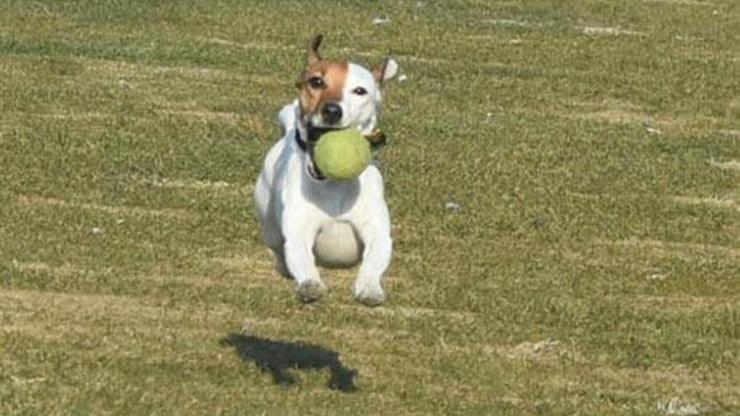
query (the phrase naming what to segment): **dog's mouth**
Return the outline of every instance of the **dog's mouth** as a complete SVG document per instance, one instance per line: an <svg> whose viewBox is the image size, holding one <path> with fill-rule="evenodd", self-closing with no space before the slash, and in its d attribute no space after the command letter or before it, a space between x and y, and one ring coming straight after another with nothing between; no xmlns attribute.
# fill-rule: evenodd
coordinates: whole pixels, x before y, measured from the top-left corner
<svg viewBox="0 0 740 416"><path fill-rule="evenodd" d="M327 179L326 177L316 165L313 159L313 156L310 156L310 159L307 165L307 169L309 176L316 180L321 181Z"/></svg>
<svg viewBox="0 0 740 416"><path fill-rule="evenodd" d="M314 147L323 135L330 132L346 129L348 127L331 126L333 127L318 127L311 124L308 124L306 128L307 136L305 143L305 150L309 156L309 162L307 167L309 175L316 180L322 181L326 179L326 177L316 165L314 158ZM376 151L386 144L386 136L381 130L376 130L365 136L374 151Z"/></svg>
<svg viewBox="0 0 740 416"><path fill-rule="evenodd" d="M314 144L325 134L332 131L337 131L343 129L340 127L318 127L311 125L307 125L307 132L308 135L307 139L309 144Z"/></svg>
<svg viewBox="0 0 740 416"><path fill-rule="evenodd" d="M307 134L306 143L306 150L309 156L309 162L307 165L308 174L314 179L320 181L327 179L325 175L321 171L316 164L314 158L314 147L321 137L323 135L329 132L342 129L338 127L317 127L309 124L306 129Z"/></svg>

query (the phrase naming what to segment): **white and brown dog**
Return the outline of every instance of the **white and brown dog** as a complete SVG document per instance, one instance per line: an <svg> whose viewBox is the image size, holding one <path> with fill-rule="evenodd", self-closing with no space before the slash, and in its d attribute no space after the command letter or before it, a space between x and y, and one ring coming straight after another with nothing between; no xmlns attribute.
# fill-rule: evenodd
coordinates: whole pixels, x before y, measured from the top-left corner
<svg viewBox="0 0 740 416"><path fill-rule="evenodd" d="M344 268L360 264L353 290L355 299L366 305L381 305L385 299L381 281L391 259L392 247L389 212L384 197L383 179L377 166L371 164L355 180L333 181L325 178L313 162L313 146L325 131L355 127L374 145L385 139L375 130L381 98L380 86L395 75L397 68L395 61L387 58L381 67L371 71L359 65L345 61L322 59L318 51L323 36L319 35L310 43L307 65L300 75L297 85L300 91L298 99L281 110L278 118L284 135L267 154L262 172L256 184L254 196L264 242L275 253L277 270L283 275L295 279L297 297L304 302L317 301L328 289L320 278L317 266Z"/></svg>

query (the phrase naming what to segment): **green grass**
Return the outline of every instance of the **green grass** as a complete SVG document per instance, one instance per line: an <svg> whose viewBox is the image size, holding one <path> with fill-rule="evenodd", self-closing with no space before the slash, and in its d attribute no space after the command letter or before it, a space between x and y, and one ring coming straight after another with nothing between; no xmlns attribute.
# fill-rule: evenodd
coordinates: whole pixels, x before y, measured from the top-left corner
<svg viewBox="0 0 740 416"><path fill-rule="evenodd" d="M627 0L492 2L470 0L382 2L342 1L8 1L0 9L0 415L252 415L345 414L444 415L655 415L696 406L702 415L740 414L740 49L740 4L736 1ZM386 283L389 302L374 310L355 303L349 294L354 272L324 272L332 292L317 305L297 303L290 283L275 273L251 209L251 190L264 155L278 134L273 121L279 108L295 96L293 81L302 64L307 40L319 30L327 35L324 53L376 64L388 53L397 57L408 80L387 86L382 125L393 141L381 154L394 226L395 256ZM389 25L372 25L374 17L390 17ZM458 212L444 208L449 201L462 206Z"/></svg>

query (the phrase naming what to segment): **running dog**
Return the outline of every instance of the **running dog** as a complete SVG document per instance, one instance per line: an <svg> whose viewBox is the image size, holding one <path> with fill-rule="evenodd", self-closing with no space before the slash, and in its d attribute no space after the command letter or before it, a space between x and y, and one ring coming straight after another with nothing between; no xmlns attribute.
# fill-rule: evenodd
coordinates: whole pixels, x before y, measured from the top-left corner
<svg viewBox="0 0 740 416"><path fill-rule="evenodd" d="M377 166L371 163L356 179L336 182L325 177L313 162L313 147L322 134L332 130L356 128L376 147L382 144L386 138L376 129L383 83L396 75L398 64L388 57L382 65L372 70L348 61L324 59L318 52L323 36L317 35L309 45L307 63L296 84L299 90L298 99L282 108L278 117L283 136L266 155L263 169L257 181L254 196L257 214L261 224L263 241L274 252L278 273L295 280L297 299L306 303L318 300L326 293L327 287L321 280L317 266L336 268L347 268L360 264L353 288L355 300L369 306L378 306L386 300L381 282L392 256L391 226L389 212L384 196L383 178Z"/></svg>

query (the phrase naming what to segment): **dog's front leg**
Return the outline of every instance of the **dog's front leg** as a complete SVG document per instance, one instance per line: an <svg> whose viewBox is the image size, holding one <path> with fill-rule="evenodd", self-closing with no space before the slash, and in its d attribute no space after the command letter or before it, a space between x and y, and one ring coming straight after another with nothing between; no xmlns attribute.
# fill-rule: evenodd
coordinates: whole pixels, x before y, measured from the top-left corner
<svg viewBox="0 0 740 416"><path fill-rule="evenodd" d="M306 303L318 300L326 293L328 287L321 281L312 248L320 225L313 221L309 217L298 212L287 212L282 227L285 238L284 251L286 266L296 282L296 292L299 300Z"/></svg>
<svg viewBox="0 0 740 416"><path fill-rule="evenodd" d="M357 278L354 285L353 292L356 300L368 306L378 306L385 302L385 297L381 282L382 278L390 263L392 255L392 241L390 233L390 220L387 208L385 206L373 215L372 220L358 227L358 232L365 246L362 263L359 269Z"/></svg>

